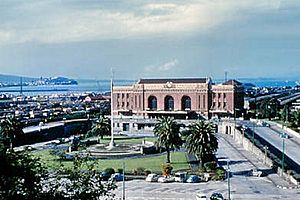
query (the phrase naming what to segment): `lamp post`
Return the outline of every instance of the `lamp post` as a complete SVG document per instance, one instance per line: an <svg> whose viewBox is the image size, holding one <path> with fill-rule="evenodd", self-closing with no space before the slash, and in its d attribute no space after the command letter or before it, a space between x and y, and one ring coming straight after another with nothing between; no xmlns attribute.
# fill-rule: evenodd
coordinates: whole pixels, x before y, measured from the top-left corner
<svg viewBox="0 0 300 200"><path fill-rule="evenodd" d="M285 150L285 139L289 137L288 136L286 133L282 133L280 136L282 139L282 155L281 166L282 164L281 176L283 176L284 170L284 164Z"/></svg>
<svg viewBox="0 0 300 200"><path fill-rule="evenodd" d="M228 159L227 162L227 173L228 187L228 200L232 199L230 197L230 164L229 166L230 161Z"/></svg>
<svg viewBox="0 0 300 200"><path fill-rule="evenodd" d="M263 147L264 151L264 164L266 164L267 154L268 146L266 145Z"/></svg>

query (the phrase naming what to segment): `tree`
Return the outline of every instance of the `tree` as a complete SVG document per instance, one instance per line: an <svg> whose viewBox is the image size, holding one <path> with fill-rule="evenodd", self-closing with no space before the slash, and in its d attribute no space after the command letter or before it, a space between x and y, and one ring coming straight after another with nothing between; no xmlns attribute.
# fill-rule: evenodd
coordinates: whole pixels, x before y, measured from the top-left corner
<svg viewBox="0 0 300 200"><path fill-rule="evenodd" d="M170 151L172 151L180 148L183 142L181 138L179 133L180 127L175 121L173 118L169 117L161 117L155 125L154 130L154 134L158 137L156 143L157 146L160 146L165 147L167 154L167 163L170 163Z"/></svg>
<svg viewBox="0 0 300 200"><path fill-rule="evenodd" d="M288 104L285 104L283 108L283 110L282 108L280 115L281 113L281 120L284 122L288 122L290 118L290 109Z"/></svg>
<svg viewBox="0 0 300 200"><path fill-rule="evenodd" d="M263 99L265 100L261 101L258 107L259 108L259 112L262 118L269 118L269 119L273 118L277 116L278 102L275 98Z"/></svg>
<svg viewBox="0 0 300 200"><path fill-rule="evenodd" d="M300 110L295 111L293 112L294 118L294 122L297 127L300 127Z"/></svg>
<svg viewBox="0 0 300 200"><path fill-rule="evenodd" d="M34 158L26 152L21 152L7 151L7 146L3 144L4 140L0 140L0 199L14 200L15 199L25 200L29 199L33 200L42 199L41 195L42 187L41 181L47 173L45 169L41 163L38 158Z"/></svg>
<svg viewBox="0 0 300 200"><path fill-rule="evenodd" d="M83 200L90 199L88 200L111 199L114 195L110 192L116 188L116 186L113 182L107 182L103 183L101 180L100 173L95 170L97 162L95 161L90 161L88 157L80 158L77 156L72 165L65 168L62 166L59 170L48 172L44 165L39 158L36 158L27 152L21 152L7 151L0 134L0 200L42 200L46 199L53 200L73 200L71 199Z"/></svg>
<svg viewBox="0 0 300 200"><path fill-rule="evenodd" d="M212 159L214 154L218 148L218 142L216 137L213 133L213 130L212 125L210 122L206 122L203 120L200 121L192 124L188 126L188 128L186 132L187 135L186 140L186 147L188 151L188 153L197 155L201 162L201 165L206 162L211 160Z"/></svg>
<svg viewBox="0 0 300 200"><path fill-rule="evenodd" d="M15 139L17 137L21 134L23 134L22 126L20 122L15 118L8 118L0 122L0 133L3 137L5 139L9 141L10 150L12 150L14 145Z"/></svg>
<svg viewBox="0 0 300 200"><path fill-rule="evenodd" d="M114 195L111 191L117 188L116 187L115 183L111 181L105 182L101 181L101 177L100 173L96 171L97 161L90 161L88 157L81 158L77 155L74 160L70 167L66 167L62 166L59 170L53 173L53 178L49 177L51 181L45 181L44 186L48 194L52 194L52 199L57 199L70 200L74 199L79 200L94 200L103 199L104 196L108 199L113 199Z"/></svg>
<svg viewBox="0 0 300 200"><path fill-rule="evenodd" d="M97 136L101 138L102 140L105 135L110 135L111 130L111 126L110 121L109 119L104 117L105 116L101 116L93 125L91 130L88 131L86 137ZM99 140L100 142L100 139Z"/></svg>

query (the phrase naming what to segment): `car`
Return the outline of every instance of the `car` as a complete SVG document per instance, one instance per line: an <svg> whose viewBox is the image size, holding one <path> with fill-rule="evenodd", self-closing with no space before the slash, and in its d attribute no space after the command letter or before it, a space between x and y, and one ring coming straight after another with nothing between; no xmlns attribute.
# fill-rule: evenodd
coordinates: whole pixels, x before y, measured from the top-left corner
<svg viewBox="0 0 300 200"><path fill-rule="evenodd" d="M201 181L200 177L196 175L191 175L187 178L186 182L189 183L197 183Z"/></svg>
<svg viewBox="0 0 300 200"><path fill-rule="evenodd" d="M250 172L250 176L254 176L259 177L262 175L262 171L255 169L251 169Z"/></svg>
<svg viewBox="0 0 300 200"><path fill-rule="evenodd" d="M110 179L111 175L110 173L103 171L105 172L101 172L100 177L100 179L104 181L108 181Z"/></svg>
<svg viewBox="0 0 300 200"><path fill-rule="evenodd" d="M178 182L185 182L187 178L187 173L185 172L176 172L175 175L175 181Z"/></svg>
<svg viewBox="0 0 300 200"><path fill-rule="evenodd" d="M222 194L217 192L215 192L210 196L210 200L224 200L224 198Z"/></svg>
<svg viewBox="0 0 300 200"><path fill-rule="evenodd" d="M171 176L162 176L158 178L158 182L165 183L174 182L175 180L175 178Z"/></svg>
<svg viewBox="0 0 300 200"><path fill-rule="evenodd" d="M115 173L113 174L112 174L109 180L114 181L123 181L124 176L122 176L124 175L119 173Z"/></svg>
<svg viewBox="0 0 300 200"><path fill-rule="evenodd" d="M159 177L157 174L153 173L149 174L146 178L146 181L149 182L157 182Z"/></svg>
<svg viewBox="0 0 300 200"><path fill-rule="evenodd" d="M205 194L201 193L197 193L196 196L196 200L207 200L207 196Z"/></svg>

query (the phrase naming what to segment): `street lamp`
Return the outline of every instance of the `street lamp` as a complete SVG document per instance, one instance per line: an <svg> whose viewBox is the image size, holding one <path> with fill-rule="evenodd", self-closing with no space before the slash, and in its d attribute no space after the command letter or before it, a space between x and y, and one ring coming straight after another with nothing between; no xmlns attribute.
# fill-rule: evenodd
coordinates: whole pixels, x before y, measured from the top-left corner
<svg viewBox="0 0 300 200"><path fill-rule="evenodd" d="M280 136L282 139L282 157L281 166L282 164L281 176L283 176L284 170L284 163L285 149L285 139L289 137L288 136L286 133L282 133Z"/></svg>
<svg viewBox="0 0 300 200"><path fill-rule="evenodd" d="M230 200L230 166L229 165L230 161L228 159L227 162L227 173L228 187L228 200Z"/></svg>
<svg viewBox="0 0 300 200"><path fill-rule="evenodd" d="M264 162L266 165L267 154L268 146L266 145L263 147L264 151L264 155L265 153L264 158Z"/></svg>

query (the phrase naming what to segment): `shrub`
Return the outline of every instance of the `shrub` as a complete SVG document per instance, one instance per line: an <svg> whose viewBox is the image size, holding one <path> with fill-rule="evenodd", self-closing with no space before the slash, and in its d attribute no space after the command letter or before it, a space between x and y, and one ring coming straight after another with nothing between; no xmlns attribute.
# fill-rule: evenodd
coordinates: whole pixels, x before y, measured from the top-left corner
<svg viewBox="0 0 300 200"><path fill-rule="evenodd" d="M123 169L119 168L118 170L117 168L117 173L118 173L122 174L123 173Z"/></svg>
<svg viewBox="0 0 300 200"><path fill-rule="evenodd" d="M103 171L110 174L114 174L115 172L116 171L112 168L107 168Z"/></svg>
<svg viewBox="0 0 300 200"><path fill-rule="evenodd" d="M207 172L210 172L216 169L217 165L218 164L214 161L210 162L208 162L204 164L204 166Z"/></svg>
<svg viewBox="0 0 300 200"><path fill-rule="evenodd" d="M162 164L162 172L164 176L169 176L170 175L173 168L171 165L172 164L167 163L166 164Z"/></svg>
<svg viewBox="0 0 300 200"><path fill-rule="evenodd" d="M144 173L147 177L150 173L151 175L151 170L150 170L146 169L148 170L144 170Z"/></svg>
<svg viewBox="0 0 300 200"><path fill-rule="evenodd" d="M133 169L133 174L136 175L142 175L144 173L145 169L144 167L140 167Z"/></svg>

